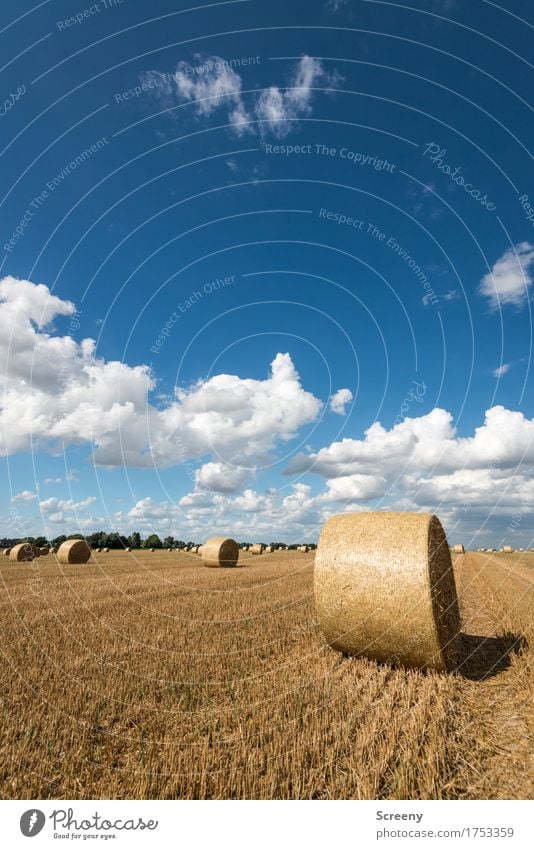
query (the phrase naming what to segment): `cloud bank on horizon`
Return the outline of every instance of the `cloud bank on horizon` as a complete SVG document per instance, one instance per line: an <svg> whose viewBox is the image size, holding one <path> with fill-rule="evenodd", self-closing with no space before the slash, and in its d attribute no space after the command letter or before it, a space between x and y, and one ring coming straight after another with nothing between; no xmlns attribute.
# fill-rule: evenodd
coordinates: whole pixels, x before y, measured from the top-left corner
<svg viewBox="0 0 534 849"><path fill-rule="evenodd" d="M94 339L76 340L56 332L54 322L75 314L75 305L52 294L45 285L8 277L0 280L1 452L5 456L24 451L54 450L87 444L94 465L162 468L193 461L193 489L173 503L141 498L130 511L113 513L112 522L121 527L189 532L198 536L218 519L237 534L314 535L324 520L334 512L374 508L435 510L452 524L468 514L473 526L491 516L506 520L516 512L534 509L534 421L499 404L486 411L484 422L469 436L458 436L450 413L437 407L422 416L406 417L388 429L375 420L360 439L344 437L316 450L299 451L289 459L285 474L322 481L322 491L313 493L311 484L297 479L285 493L272 488L262 492L249 485L261 475L257 467L276 461L278 449L301 435L302 429L325 414L326 403L305 389L289 353L278 353L270 365L268 376L261 380L221 373L176 390L173 398L158 406L152 399L158 380L147 364L133 365L96 357ZM102 518L83 513L97 501L92 494L82 499L40 498L27 488L14 496L12 501L36 503L50 525L59 525L74 516L80 529L102 525ZM351 389L342 388L329 398L329 411L341 416L353 398Z"/></svg>

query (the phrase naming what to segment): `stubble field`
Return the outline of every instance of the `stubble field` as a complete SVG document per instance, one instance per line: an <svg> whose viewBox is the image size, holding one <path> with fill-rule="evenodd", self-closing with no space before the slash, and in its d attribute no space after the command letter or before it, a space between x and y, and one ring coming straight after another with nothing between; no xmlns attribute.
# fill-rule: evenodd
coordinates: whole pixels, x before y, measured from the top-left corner
<svg viewBox="0 0 534 849"><path fill-rule="evenodd" d="M312 593L313 553L281 552L243 560L245 568L211 569L201 567L199 557L175 552L100 553L86 566L59 566L53 554L29 564L0 563L1 605L0 628L1 669L0 794L4 798L154 798L455 799L530 798L534 795L532 654L534 554L490 556L470 553L456 558L455 567L465 627L463 666L454 676L389 668L365 659L346 659L326 646L315 624Z"/></svg>

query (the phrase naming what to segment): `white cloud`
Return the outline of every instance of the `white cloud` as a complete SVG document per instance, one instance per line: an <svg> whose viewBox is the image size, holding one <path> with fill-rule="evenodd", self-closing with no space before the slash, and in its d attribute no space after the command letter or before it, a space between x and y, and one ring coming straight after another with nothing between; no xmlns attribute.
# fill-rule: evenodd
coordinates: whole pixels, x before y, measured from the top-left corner
<svg viewBox="0 0 534 849"><path fill-rule="evenodd" d="M49 485L54 484L59 484L63 482L63 478L61 477L57 477L59 478L46 478L43 483Z"/></svg>
<svg viewBox="0 0 534 849"><path fill-rule="evenodd" d="M472 516L484 507L488 510L495 507L497 516L510 508L534 510L534 486L531 482L534 465L534 419L528 419L521 413L496 406L486 412L484 424L475 429L473 436L459 437L454 429L451 414L438 408L423 416L404 420L389 430L375 422L365 433L363 439L343 439L308 455L300 454L291 460L285 473L292 474L311 471L325 478L326 491L316 498L315 504L338 502L346 506L381 499L379 506L396 505L401 509L414 509L414 505L447 514L462 509Z"/></svg>
<svg viewBox="0 0 534 849"><path fill-rule="evenodd" d="M64 500L53 497L40 501L39 506L43 512L62 511L68 511L77 512L85 509L96 501L95 496L90 496L80 501L76 502L71 499L67 500Z"/></svg>
<svg viewBox="0 0 534 849"><path fill-rule="evenodd" d="M483 277L478 290L480 294L488 298L491 308L495 309L505 305L510 305L519 307L525 304L530 299L530 290L534 278L530 272L534 261L534 244L527 242L522 242L507 250L496 262L490 272Z"/></svg>
<svg viewBox="0 0 534 849"><path fill-rule="evenodd" d="M295 119L310 113L314 87L322 80L329 80L319 60L306 55L300 59L295 69L288 88L284 92L276 86L271 86L262 92L255 106L255 113L258 119L262 121L260 128L262 132L268 131L280 139L289 134L294 127Z"/></svg>
<svg viewBox="0 0 534 849"><path fill-rule="evenodd" d="M258 459L264 459L278 444L292 439L304 424L315 421L323 404L312 394L305 391L289 354L279 352L272 362L270 373L262 380L221 373L187 388L177 388L175 397L158 408L148 400L156 381L147 365L130 366L125 363L94 358L94 341L86 340L79 344L70 336L52 335L49 325L56 316L73 314L74 306L50 295L46 287L9 278L0 282L0 389L0 453L5 455L30 448L66 446L85 444L92 446L94 462L101 465L170 466L192 459L212 459L214 463L253 470ZM215 465L200 471L199 484L216 486L215 478L222 467ZM9 348L9 334L14 327L16 342ZM231 476L219 473L219 487L223 478Z"/></svg>
<svg viewBox="0 0 534 849"><path fill-rule="evenodd" d="M511 367L511 363L503 363L498 367L494 369L492 373L494 377L498 378L504 375L509 371Z"/></svg>
<svg viewBox="0 0 534 849"><path fill-rule="evenodd" d="M335 413L341 415L345 415L346 407L353 399L353 393L347 388L342 388L331 396L329 404L330 410Z"/></svg>
<svg viewBox="0 0 534 849"><path fill-rule="evenodd" d="M241 489L245 482L250 476L250 469L242 468L219 462L209 462L201 466L196 472L196 485L199 490L210 490L216 492L228 493L235 492Z"/></svg>
<svg viewBox="0 0 534 849"><path fill-rule="evenodd" d="M28 490L24 490L11 497L11 502L23 501L27 502L32 501L38 498L37 493Z"/></svg>

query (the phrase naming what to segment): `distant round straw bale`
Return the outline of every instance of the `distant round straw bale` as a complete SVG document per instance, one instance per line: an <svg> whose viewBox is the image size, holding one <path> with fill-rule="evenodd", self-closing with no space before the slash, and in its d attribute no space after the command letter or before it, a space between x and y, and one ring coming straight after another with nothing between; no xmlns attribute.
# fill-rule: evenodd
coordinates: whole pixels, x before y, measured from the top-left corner
<svg viewBox="0 0 534 849"><path fill-rule="evenodd" d="M215 537L207 540L202 547L202 561L205 566L216 567L234 567L238 561L239 549L236 541L229 538L219 537Z"/></svg>
<svg viewBox="0 0 534 849"><path fill-rule="evenodd" d="M504 545L502 551L505 553L513 553L513 547L509 545Z"/></svg>
<svg viewBox="0 0 534 849"><path fill-rule="evenodd" d="M16 545L10 549L9 557L11 561L20 562L31 562L35 557L35 548L32 544L25 542Z"/></svg>
<svg viewBox="0 0 534 849"><path fill-rule="evenodd" d="M55 547L51 547L50 550L50 554L56 554L57 552L57 548Z"/></svg>
<svg viewBox="0 0 534 849"><path fill-rule="evenodd" d="M155 548L150 548L150 552L155 552Z"/></svg>
<svg viewBox="0 0 534 849"><path fill-rule="evenodd" d="M125 550L127 551L125 552L131 552L132 550L132 548L131 547L127 547Z"/></svg>
<svg viewBox="0 0 534 849"><path fill-rule="evenodd" d="M315 603L319 624L329 644L347 655L365 656L384 662L444 671L453 669L457 663L459 646L460 618L453 570L445 534L438 517L428 514L376 512L336 515L326 522L321 534L315 561Z"/></svg>
<svg viewBox="0 0 534 849"><path fill-rule="evenodd" d="M5 556L9 556L11 549L12 548L6 548L4 549L3 550L3 555Z"/></svg>
<svg viewBox="0 0 534 849"><path fill-rule="evenodd" d="M167 550L167 552L172 552L173 549L169 547Z"/></svg>
<svg viewBox="0 0 534 849"><path fill-rule="evenodd" d="M465 553L465 549L463 545L464 544L455 544L453 548L454 553Z"/></svg>
<svg viewBox="0 0 534 849"><path fill-rule="evenodd" d="M57 555L58 561L63 564L83 564L87 562L91 555L91 548L85 540L75 539L70 539L62 543L58 550Z"/></svg>
<svg viewBox="0 0 534 849"><path fill-rule="evenodd" d="M40 550L40 556L46 556L49 554L50 550L48 547L41 547Z"/></svg>
<svg viewBox="0 0 534 849"><path fill-rule="evenodd" d="M271 545L266 545L264 551L267 553L271 553L274 551L274 547Z"/></svg>
<svg viewBox="0 0 534 849"><path fill-rule="evenodd" d="M262 544L253 544L249 549L249 553L252 555L260 555L263 553L263 549L261 545Z"/></svg>
<svg viewBox="0 0 534 849"><path fill-rule="evenodd" d="M109 553L110 550L109 547L106 547L102 549L102 552L105 553Z"/></svg>

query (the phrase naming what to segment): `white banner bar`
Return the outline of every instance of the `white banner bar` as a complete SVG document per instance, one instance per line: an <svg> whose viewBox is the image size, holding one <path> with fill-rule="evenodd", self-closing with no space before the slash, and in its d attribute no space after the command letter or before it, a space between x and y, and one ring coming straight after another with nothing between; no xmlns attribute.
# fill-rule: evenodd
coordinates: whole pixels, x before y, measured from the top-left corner
<svg viewBox="0 0 534 849"><path fill-rule="evenodd" d="M416 802L344 801L39 801L2 801L0 805L3 845L7 847L31 846L36 848L69 844L126 847L133 846L184 847L198 849L283 849L326 849L333 846L361 849L369 847L405 847L427 849L445 847L515 847L521 849L532 846L533 802L507 801Z"/></svg>

